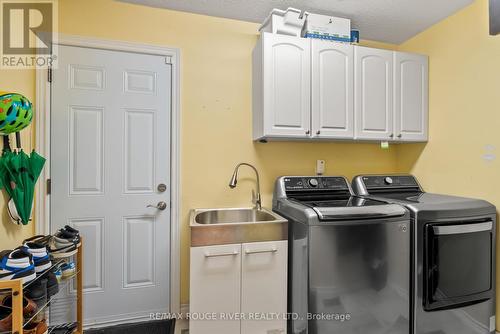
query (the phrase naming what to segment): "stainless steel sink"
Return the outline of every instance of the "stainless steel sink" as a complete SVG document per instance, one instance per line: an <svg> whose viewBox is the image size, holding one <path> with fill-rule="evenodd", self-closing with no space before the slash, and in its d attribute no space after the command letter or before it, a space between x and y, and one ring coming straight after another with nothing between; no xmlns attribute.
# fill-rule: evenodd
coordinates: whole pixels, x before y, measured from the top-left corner
<svg viewBox="0 0 500 334"><path fill-rule="evenodd" d="M190 215L191 237L191 246L197 246L251 242L281 240L287 240L287 220L273 212L266 209L259 210L252 208L219 208L217 209L196 209L192 210Z"/></svg>
<svg viewBox="0 0 500 334"><path fill-rule="evenodd" d="M272 221L281 219L268 212L262 210L252 209L215 209L215 210L200 212L195 217L195 222L199 224L231 224L261 222Z"/></svg>

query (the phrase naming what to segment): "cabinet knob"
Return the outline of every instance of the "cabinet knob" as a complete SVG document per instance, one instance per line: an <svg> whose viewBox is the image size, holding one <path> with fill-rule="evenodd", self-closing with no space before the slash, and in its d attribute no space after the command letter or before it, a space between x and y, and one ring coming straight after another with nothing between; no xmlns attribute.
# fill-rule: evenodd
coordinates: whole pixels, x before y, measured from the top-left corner
<svg viewBox="0 0 500 334"><path fill-rule="evenodd" d="M398 134L397 136L398 138L402 138L402 134Z"/></svg>
<svg viewBox="0 0 500 334"><path fill-rule="evenodd" d="M319 129L316 133L317 135L321 135L319 134L321 133Z"/></svg>
<svg viewBox="0 0 500 334"><path fill-rule="evenodd" d="M394 134L392 133L388 136L391 138L395 137L394 136Z"/></svg>
<svg viewBox="0 0 500 334"><path fill-rule="evenodd" d="M311 134L310 133L310 131L308 130L304 133L307 135Z"/></svg>

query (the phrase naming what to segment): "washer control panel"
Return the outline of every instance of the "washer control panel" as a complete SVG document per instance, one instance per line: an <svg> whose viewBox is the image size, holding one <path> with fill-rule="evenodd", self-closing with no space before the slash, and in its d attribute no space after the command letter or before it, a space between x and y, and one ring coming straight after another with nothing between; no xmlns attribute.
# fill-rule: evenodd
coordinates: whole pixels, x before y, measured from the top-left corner
<svg viewBox="0 0 500 334"><path fill-rule="evenodd" d="M392 175L388 176L378 175L376 176L362 176L362 181L366 189L378 189L383 188L387 189L394 188L419 188L419 184L413 175Z"/></svg>
<svg viewBox="0 0 500 334"><path fill-rule="evenodd" d="M284 179L285 191L310 191L341 190L350 190L347 180L343 177L312 176L307 176L303 177L285 177Z"/></svg>

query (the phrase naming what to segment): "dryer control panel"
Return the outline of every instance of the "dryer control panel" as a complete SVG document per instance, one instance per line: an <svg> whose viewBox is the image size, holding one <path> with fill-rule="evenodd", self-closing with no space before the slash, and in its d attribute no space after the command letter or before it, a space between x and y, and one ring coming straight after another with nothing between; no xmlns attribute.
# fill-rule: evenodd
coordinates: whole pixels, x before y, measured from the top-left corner
<svg viewBox="0 0 500 334"><path fill-rule="evenodd" d="M399 191L423 191L415 177L411 175L362 175L354 178L352 186L355 193L359 195L365 195L372 194L376 192Z"/></svg>

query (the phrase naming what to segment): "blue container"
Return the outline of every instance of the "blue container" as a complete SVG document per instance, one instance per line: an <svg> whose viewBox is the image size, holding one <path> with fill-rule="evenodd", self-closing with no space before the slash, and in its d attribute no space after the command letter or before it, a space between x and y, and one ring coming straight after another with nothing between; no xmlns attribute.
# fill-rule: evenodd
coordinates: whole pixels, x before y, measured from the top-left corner
<svg viewBox="0 0 500 334"><path fill-rule="evenodd" d="M360 34L359 30L351 30L351 38L350 42L356 44L358 44L360 40Z"/></svg>

